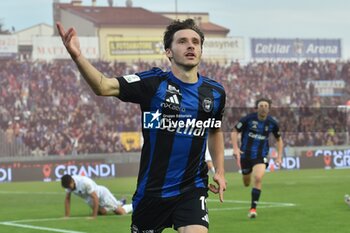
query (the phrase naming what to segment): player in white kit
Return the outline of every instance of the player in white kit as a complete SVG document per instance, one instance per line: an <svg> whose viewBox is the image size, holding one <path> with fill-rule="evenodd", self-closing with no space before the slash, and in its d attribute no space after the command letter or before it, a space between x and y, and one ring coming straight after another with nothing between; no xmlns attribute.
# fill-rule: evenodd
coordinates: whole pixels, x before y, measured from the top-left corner
<svg viewBox="0 0 350 233"><path fill-rule="evenodd" d="M113 195L106 187L96 184L93 180L89 178L84 176L74 175L67 175L67 174L61 177L61 183L62 187L66 189L65 208L65 216L68 217L70 216L70 202L71 192L78 196L85 200L85 201L92 209L92 217L94 218L98 215L105 215L109 212L113 212L118 215L126 214L132 212L132 204L126 204L121 201L117 200Z"/></svg>

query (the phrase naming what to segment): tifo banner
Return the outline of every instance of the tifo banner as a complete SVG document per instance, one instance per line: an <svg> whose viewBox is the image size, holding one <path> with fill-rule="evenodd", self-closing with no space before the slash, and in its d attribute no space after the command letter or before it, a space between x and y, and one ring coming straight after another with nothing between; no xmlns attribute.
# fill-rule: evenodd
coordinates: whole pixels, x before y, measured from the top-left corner
<svg viewBox="0 0 350 233"><path fill-rule="evenodd" d="M203 58L205 59L209 59L213 58L222 59L234 60L238 59L239 60L244 59L244 41L242 37L234 37L232 38L206 38L204 42L203 49Z"/></svg>
<svg viewBox="0 0 350 233"><path fill-rule="evenodd" d="M64 46L60 37L33 37L33 51L32 55L33 59L45 60L64 59L70 59L70 57ZM79 39L82 52L87 59L99 59L98 38L96 37L80 37Z"/></svg>
<svg viewBox="0 0 350 233"><path fill-rule="evenodd" d="M17 36L7 35L0 35L0 57L10 57L16 55L18 52L18 43Z"/></svg>
<svg viewBox="0 0 350 233"><path fill-rule="evenodd" d="M140 151L141 147L141 134L138 132L121 132L120 135L121 142L126 151Z"/></svg>
<svg viewBox="0 0 350 233"><path fill-rule="evenodd" d="M124 38L109 36L111 37L107 37L107 59L119 59L124 58L130 59L137 58L140 56L156 59L160 59L164 58L164 52L162 40L159 38L153 37L147 38L141 37L143 38L137 37L128 37Z"/></svg>
<svg viewBox="0 0 350 233"><path fill-rule="evenodd" d="M251 38L251 54L252 58L288 59L302 58L303 59L328 59L330 58L337 59L341 58L341 39L277 39L267 38L263 39L259 38Z"/></svg>
<svg viewBox="0 0 350 233"><path fill-rule="evenodd" d="M116 169L115 164L111 164L107 163L102 160L71 160L63 161L59 161L22 162L2 163L0 167L0 182L25 181L46 181L46 182L59 180L64 174L79 175L87 176L92 178L97 177L101 178L104 177L116 177Z"/></svg>

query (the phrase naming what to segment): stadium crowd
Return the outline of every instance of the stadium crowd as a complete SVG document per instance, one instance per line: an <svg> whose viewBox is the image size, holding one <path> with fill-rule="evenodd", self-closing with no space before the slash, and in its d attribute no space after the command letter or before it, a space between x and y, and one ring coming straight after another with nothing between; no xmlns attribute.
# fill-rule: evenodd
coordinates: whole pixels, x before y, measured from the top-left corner
<svg viewBox="0 0 350 233"><path fill-rule="evenodd" d="M121 141L120 132L141 132L141 121L138 106L123 103L113 96L108 98L95 96L79 74L74 64L70 61L36 62L9 60L0 60L0 132L5 135L6 143L14 143L26 145L34 156L57 155L73 155L93 153L104 153L123 152L127 150ZM346 134L349 130L349 117L345 114L338 111L337 106L346 104L350 95L350 62L311 61L297 62L269 62L253 62L243 65L237 62L221 65L217 63L201 62L200 73L204 76L213 78L223 84L227 92L226 115L224 126L226 148L232 148L229 135L236 121L248 112L254 111L254 102L258 96L265 96L271 98L273 102L272 114L278 119L286 146L340 145L346 143ZM139 61L131 65L115 62L97 61L93 63L109 77L130 74L157 66L167 69L168 64L165 60L159 64ZM345 80L345 85L341 95L321 97L311 81L326 80L330 81Z"/></svg>

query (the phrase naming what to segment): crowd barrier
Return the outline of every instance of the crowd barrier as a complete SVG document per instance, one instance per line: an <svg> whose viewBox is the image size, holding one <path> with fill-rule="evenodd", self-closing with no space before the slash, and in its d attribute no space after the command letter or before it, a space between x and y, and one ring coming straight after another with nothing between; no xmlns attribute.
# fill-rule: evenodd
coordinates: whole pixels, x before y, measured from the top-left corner
<svg viewBox="0 0 350 233"><path fill-rule="evenodd" d="M114 154L94 154L83 156L67 156L63 157L59 156L35 157L2 158L0 161L0 183L6 182L29 181L39 181L48 182L60 180L61 176L66 173L82 175L94 178L102 178L125 177L136 176L139 168L140 153L118 153ZM285 148L283 162L280 168L273 162L276 156L276 152L274 148L271 149L268 171L273 172L281 169L286 170L313 169L319 168L328 169L337 169L350 168L350 146L298 147L289 147ZM239 170L232 154L232 150L225 150L225 168L226 172L236 172Z"/></svg>

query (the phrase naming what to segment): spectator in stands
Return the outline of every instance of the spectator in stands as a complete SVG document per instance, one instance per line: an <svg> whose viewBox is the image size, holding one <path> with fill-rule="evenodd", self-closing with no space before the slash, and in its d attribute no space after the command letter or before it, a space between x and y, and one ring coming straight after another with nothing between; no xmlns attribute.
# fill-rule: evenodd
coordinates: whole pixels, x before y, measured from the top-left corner
<svg viewBox="0 0 350 233"><path fill-rule="evenodd" d="M127 105L112 98L103 98L95 97L78 75L73 64L66 61L53 61L49 63L41 61L21 61L0 59L0 132L4 139L0 143L5 143L5 134L9 122L15 122L14 116L19 116L19 134L14 138L13 143L22 143L26 148L23 153L19 150L10 150L0 156L14 156L36 154L31 151L41 151L42 155L54 155L58 137L53 136L62 133L68 129L68 133L79 129L84 133L79 141L78 154L101 153L98 146L98 141L87 140L90 136L90 130L93 125L100 131L105 128L108 132L107 136L114 146L108 150L112 153L127 151L125 147L118 141L114 140L114 133L125 131L140 131L140 114L137 105ZM301 133L310 131L313 138L313 146L325 145L328 132L321 126L325 115L313 115L312 119L323 119L308 123L308 128L304 127L303 114L297 112L300 108L307 107L320 110L339 105L344 105L349 101L350 89L350 62L311 62L307 61L297 62L251 62L245 65L234 62L224 65L202 61L200 67L200 73L209 76L215 76L216 80L221 82L227 91L227 121L234 122L240 119L235 112L231 113L230 109L253 107L256 94L263 91L259 85L251 85L252 80L259 80L266 89L269 98L273 98L276 107L285 110L278 112L282 132L289 132L284 137L285 144L299 146L306 146L305 141L296 139L299 127ZM131 65L115 62L97 61L92 63L104 73L113 74L123 74L147 69L156 65L150 62L139 61ZM310 92L311 85L302 84L314 80L324 80L335 77L345 81L346 85L341 96L320 96L316 88ZM331 137L337 137L333 144L341 145L347 142L346 134L350 131L350 124L340 120L335 117L330 117L329 125L334 126L335 134ZM338 70L333 70L333 77L326 74L329 66L337 65ZM231 144L229 133L225 133L225 147L229 148ZM163 61L159 61L160 68L167 69L167 64ZM224 122L225 129L232 130L233 126ZM65 155L71 155L75 150L73 146ZM44 150L39 149L40 138L44 138L41 143ZM65 96L69 97L69 101L65 100ZM346 124L349 128L342 127ZM116 123L113 119L119 119ZM97 112L102 114L93 114Z"/></svg>

